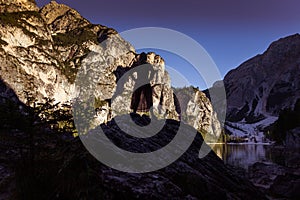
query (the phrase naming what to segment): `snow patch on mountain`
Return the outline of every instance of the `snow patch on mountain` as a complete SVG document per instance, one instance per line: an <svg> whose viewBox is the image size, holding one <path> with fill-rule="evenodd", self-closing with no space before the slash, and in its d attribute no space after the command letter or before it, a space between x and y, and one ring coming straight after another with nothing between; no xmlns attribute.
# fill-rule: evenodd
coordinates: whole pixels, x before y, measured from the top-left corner
<svg viewBox="0 0 300 200"><path fill-rule="evenodd" d="M244 142L251 143L268 143L272 142L268 140L265 136L263 131L266 127L275 122L278 118L279 117L270 116L265 118L265 119L255 123L251 124L247 124L244 120L240 122L226 122L225 129L231 134L231 138L233 139L238 138L242 138Z"/></svg>

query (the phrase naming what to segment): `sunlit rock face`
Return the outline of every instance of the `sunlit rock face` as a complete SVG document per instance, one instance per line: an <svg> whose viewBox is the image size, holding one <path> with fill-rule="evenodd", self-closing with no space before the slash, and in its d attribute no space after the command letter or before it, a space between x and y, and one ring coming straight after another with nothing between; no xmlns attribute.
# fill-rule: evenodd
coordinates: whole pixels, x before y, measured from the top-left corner
<svg viewBox="0 0 300 200"><path fill-rule="evenodd" d="M0 55L1 77L17 94L21 101L27 103L29 97L33 97L41 102L44 97L56 97L57 101L66 100L70 87L59 69L61 65L59 60L56 58L58 53L53 45L53 39L44 21L36 9L33 10L25 5L20 12L13 12L9 13L5 12L0 13L1 26L0 29ZM27 7L29 10L25 11Z"/></svg>
<svg viewBox="0 0 300 200"><path fill-rule="evenodd" d="M197 88L189 87L188 88L176 89L175 91L176 97L180 106L181 114L181 120L192 126L201 132L206 137L206 141L213 142L217 142L221 134L222 128L220 123L217 117L217 113L213 109L212 105L209 100L204 93L200 91Z"/></svg>
<svg viewBox="0 0 300 200"><path fill-rule="evenodd" d="M29 11L37 11L40 9L36 6L35 1L36 0L0 0L0 11L1 13L6 12L12 12Z"/></svg>
<svg viewBox="0 0 300 200"><path fill-rule="evenodd" d="M76 11L65 5L56 3L55 1L52 1L41 9L40 11L41 15L46 23L49 27L52 33L56 34L59 33L65 33L71 31L75 29L84 27L91 24L86 20L87 19L82 18L80 14Z"/></svg>
<svg viewBox="0 0 300 200"><path fill-rule="evenodd" d="M115 30L101 25L93 25L76 11L65 5L53 1L39 10L32 0L22 1L1 1L0 26L0 64L1 78L8 86L14 90L18 97L23 103L30 104L34 101L43 102L45 98L54 98L55 102L84 101L92 102L97 110L95 117L96 124L107 122L119 114L127 114L133 111L140 112L150 112L159 118L165 118L179 120L183 112L188 111L193 117L186 121L197 129L202 131L221 130L211 125L216 123L219 128L219 123L213 120L212 110L210 102L198 97L200 95L191 96L193 100L189 103L189 107L181 106L179 101L175 96L171 84L170 76L165 69L165 62L163 58L153 52L137 54L133 46L122 38ZM140 66L146 71L146 76L133 71ZM139 89L137 86L140 80L146 80L146 85ZM143 65L149 65L152 67L146 69ZM125 78L128 74L132 74Z"/></svg>
<svg viewBox="0 0 300 200"><path fill-rule="evenodd" d="M75 85L74 83L77 71L81 66L82 60L92 51L98 48L99 42L99 38L108 37L117 33L113 30L99 25L92 25L77 12L69 7L52 2L40 10L30 8L31 3L24 2L24 6L20 4L23 10L16 10L10 13L6 10L2 10L0 19L1 21L0 39L1 77L17 94L21 101L27 103L29 97L33 97L38 102L42 102L44 97L54 98L56 102L64 102L72 100L75 95ZM108 38L105 45L107 54L119 54L134 50L131 46L118 36L118 39L111 40ZM129 60L131 61L130 56L127 55L128 59L121 57L114 64L116 65L127 65ZM109 69L105 75L112 74L113 69ZM102 35L99 37L100 31ZM109 81L112 79L104 79Z"/></svg>

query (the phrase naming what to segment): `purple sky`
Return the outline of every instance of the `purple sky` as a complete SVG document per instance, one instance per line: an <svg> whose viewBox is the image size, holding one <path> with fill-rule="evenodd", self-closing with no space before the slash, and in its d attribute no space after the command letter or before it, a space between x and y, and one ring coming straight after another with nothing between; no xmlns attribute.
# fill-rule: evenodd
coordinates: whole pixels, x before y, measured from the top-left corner
<svg viewBox="0 0 300 200"><path fill-rule="evenodd" d="M300 0L183 0L76 0L57 0L57 2L66 4L80 12L82 16L94 23L112 27L119 32L134 28L145 27L161 27L173 29L181 32L191 37L200 43L206 50L214 60L223 76L231 69L236 67L243 62L252 57L263 52L271 42L283 37L300 32ZM186 61L174 57L170 54L163 52L158 51L165 59L167 64L173 67L189 79L192 84L201 88L205 87L193 70L185 70L192 67L185 67L182 71L183 65L189 65ZM44 0L36 0L40 7L50 1Z"/></svg>

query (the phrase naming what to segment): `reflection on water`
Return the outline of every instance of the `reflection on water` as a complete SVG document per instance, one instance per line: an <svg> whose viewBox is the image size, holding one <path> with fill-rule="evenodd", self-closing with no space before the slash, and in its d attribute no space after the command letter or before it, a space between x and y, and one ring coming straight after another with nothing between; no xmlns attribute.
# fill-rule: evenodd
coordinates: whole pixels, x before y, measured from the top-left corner
<svg viewBox="0 0 300 200"><path fill-rule="evenodd" d="M216 154L223 160L225 164L229 164L235 166L241 167L247 170L249 166L257 162L266 162L264 161L276 163L282 165L287 165L286 160L287 159L286 154L282 155L282 150L274 150L270 145L258 144L216 144L212 145L213 144L210 145Z"/></svg>

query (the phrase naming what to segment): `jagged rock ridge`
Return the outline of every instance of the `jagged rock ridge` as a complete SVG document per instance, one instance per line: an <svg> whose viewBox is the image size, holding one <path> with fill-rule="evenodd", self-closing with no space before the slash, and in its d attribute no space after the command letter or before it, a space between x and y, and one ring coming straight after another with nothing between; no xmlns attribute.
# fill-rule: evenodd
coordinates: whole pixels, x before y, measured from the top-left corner
<svg viewBox="0 0 300 200"><path fill-rule="evenodd" d="M164 67L164 60L154 53L148 53L143 58L135 52L134 48L120 37L115 30L99 25L92 24L81 16L78 12L64 5L52 1L47 5L40 9L35 6L34 1L23 1L12 1L8 4L3 1L0 17L1 22L0 39L0 53L1 79L14 90L22 102L30 105L33 98L38 102L43 102L45 97L54 98L56 102L66 102L71 101L87 88L83 87L76 87L75 80L78 72L85 74L90 73L97 74L97 77L90 77L91 83L95 83L94 94L97 100L99 112L95 120L99 123L107 122L118 114L128 113L132 111L131 101L136 101L129 94L139 77L128 79L124 86L123 95L114 98L116 102L114 108L111 107L110 102L117 88L117 81L126 72L141 64L152 64L153 75L150 84L151 91L145 92L152 94L153 113L161 117L178 120L182 113L191 111L179 109L174 100L173 91L170 84L170 78ZM192 120L185 120L199 130L201 129L218 136L221 130L219 123L215 128L211 128L212 124L218 122L209 101L205 101L208 106L203 106L200 101L201 112L208 117L205 122L199 117L196 122ZM207 124L202 127L202 123Z"/></svg>

